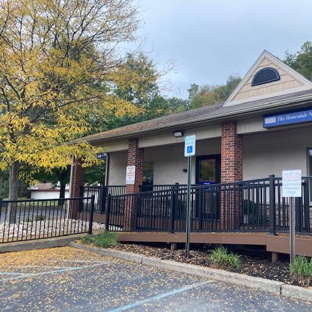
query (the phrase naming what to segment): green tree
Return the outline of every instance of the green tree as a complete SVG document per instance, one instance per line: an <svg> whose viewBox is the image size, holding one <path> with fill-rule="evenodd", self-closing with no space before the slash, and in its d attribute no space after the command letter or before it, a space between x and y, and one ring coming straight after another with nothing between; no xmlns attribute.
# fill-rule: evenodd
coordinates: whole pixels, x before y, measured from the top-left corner
<svg viewBox="0 0 312 312"><path fill-rule="evenodd" d="M130 124L155 118L165 115L167 108L166 100L161 96L159 87L157 82L161 75L152 60L148 59L149 58L142 53L136 55L128 54L126 59L118 68L118 75L119 79L114 86L114 95L118 98L131 103L139 109L139 113L135 115L128 115L121 116L114 110L112 110L106 121L102 126L102 131Z"/></svg>
<svg viewBox="0 0 312 312"><path fill-rule="evenodd" d="M112 86L121 79L118 69L120 58L117 49L119 43L134 39L133 33L138 28L137 9L131 5L131 0L93 0L83 1L69 0L65 1L53 0L24 0L16 1L2 0L0 6L0 170L9 169L9 199L13 200L17 198L17 183L23 166L27 165L33 168L45 168L49 171L55 168L66 168L71 162L73 156L79 157L83 156L86 163L91 163L96 161L94 148L85 142L73 144L65 143L89 133L90 125L84 118L90 112L100 111L108 112L113 111L121 116L127 114L134 114L139 111L132 102L116 97L112 91ZM14 223L14 213L11 219Z"/></svg>
<svg viewBox="0 0 312 312"><path fill-rule="evenodd" d="M300 50L296 53L292 54L287 51L285 54L285 58L284 62L289 66L298 72L311 81L312 81L312 43L311 41L307 41L302 45Z"/></svg>
<svg viewBox="0 0 312 312"><path fill-rule="evenodd" d="M187 89L189 96L189 98L188 96L189 100L191 100L192 101L198 93L199 91L199 85L192 83L194 84L191 84L188 90Z"/></svg>
<svg viewBox="0 0 312 312"><path fill-rule="evenodd" d="M190 88L188 89L189 95L190 104L191 108L195 108L208 105L215 104L219 102L225 101L231 94L241 81L240 77L236 75L231 75L227 80L226 84L217 86L213 85L209 85L199 86L195 84L191 84Z"/></svg>
<svg viewBox="0 0 312 312"><path fill-rule="evenodd" d="M234 90L242 80L241 77L240 77L236 75L230 75L227 80L226 84L225 85L217 86L215 87L214 91L216 94L219 101L226 101L229 96L231 95Z"/></svg>
<svg viewBox="0 0 312 312"><path fill-rule="evenodd" d="M190 100L186 99L182 99L174 97L166 99L167 109L166 115L168 115L184 111L188 110L190 107Z"/></svg>

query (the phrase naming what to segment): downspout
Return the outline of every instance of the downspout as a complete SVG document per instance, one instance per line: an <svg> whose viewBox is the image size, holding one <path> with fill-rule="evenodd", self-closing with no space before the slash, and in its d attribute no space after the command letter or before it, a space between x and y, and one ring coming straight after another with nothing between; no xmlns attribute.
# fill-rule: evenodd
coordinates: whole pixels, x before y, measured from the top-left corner
<svg viewBox="0 0 312 312"><path fill-rule="evenodd" d="M74 163L74 156L72 156L72 161L70 173L70 179L69 183L70 187L69 194L69 198L72 198L73 188L72 182L74 181L72 181L73 179Z"/></svg>
<svg viewBox="0 0 312 312"><path fill-rule="evenodd" d="M104 186L108 186L109 176L109 154L107 153L106 152L105 168L105 173Z"/></svg>

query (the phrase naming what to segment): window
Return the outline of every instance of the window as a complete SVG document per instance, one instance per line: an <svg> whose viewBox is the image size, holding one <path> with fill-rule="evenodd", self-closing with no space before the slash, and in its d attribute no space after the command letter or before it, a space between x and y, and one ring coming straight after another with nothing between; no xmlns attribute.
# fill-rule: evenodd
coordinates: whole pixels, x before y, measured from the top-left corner
<svg viewBox="0 0 312 312"><path fill-rule="evenodd" d="M263 84L269 83L271 82L280 80L280 76L276 69L270 67L266 67L258 71L255 75L252 81L251 86L257 86Z"/></svg>
<svg viewBox="0 0 312 312"><path fill-rule="evenodd" d="M143 166L143 191L149 191L153 190L153 186L154 168L154 163L152 162L145 162Z"/></svg>

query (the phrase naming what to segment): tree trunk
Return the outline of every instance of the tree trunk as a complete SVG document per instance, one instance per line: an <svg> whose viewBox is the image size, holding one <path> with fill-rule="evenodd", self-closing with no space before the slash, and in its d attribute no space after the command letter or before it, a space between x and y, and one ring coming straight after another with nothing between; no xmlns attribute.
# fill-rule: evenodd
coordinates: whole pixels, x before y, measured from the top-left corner
<svg viewBox="0 0 312 312"><path fill-rule="evenodd" d="M9 168L9 201L13 201L14 202L9 202L8 207L8 217L9 223L16 223L16 219L17 203L15 202L18 198L18 184L19 180L18 178L20 166L20 162L14 161Z"/></svg>
<svg viewBox="0 0 312 312"><path fill-rule="evenodd" d="M62 170L59 174L58 181L59 179L60 185L60 193L58 205L61 206L63 205L65 201L65 197L66 181L67 181L70 170L70 166L66 167L68 168Z"/></svg>
<svg viewBox="0 0 312 312"><path fill-rule="evenodd" d="M58 205L61 206L64 204L65 200L64 201L65 197L65 193L66 183L65 181L59 181L60 183L60 193L59 198Z"/></svg>

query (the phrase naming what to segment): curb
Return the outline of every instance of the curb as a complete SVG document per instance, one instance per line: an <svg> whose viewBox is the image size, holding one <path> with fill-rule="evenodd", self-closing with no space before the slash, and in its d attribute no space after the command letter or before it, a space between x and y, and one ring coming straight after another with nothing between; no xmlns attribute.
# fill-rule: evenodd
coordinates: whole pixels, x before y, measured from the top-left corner
<svg viewBox="0 0 312 312"><path fill-rule="evenodd" d="M47 248L60 247L69 246L69 243L78 239L79 238L83 237L85 235L77 235L73 236L45 239L29 241L23 241L11 243L0 244L0 253L15 252L33 250L43 249Z"/></svg>
<svg viewBox="0 0 312 312"><path fill-rule="evenodd" d="M312 291L301 287L284 284L283 282L273 281L257 277L253 277L245 275L209 268L199 267L194 265L181 263L168 260L163 260L156 258L147 257L143 255L120 251L111 250L88 246L70 242L69 246L101 255L108 256L145 265L178 272L209 278L220 281L262 290L276 295L292 297L305 300L312 302Z"/></svg>

